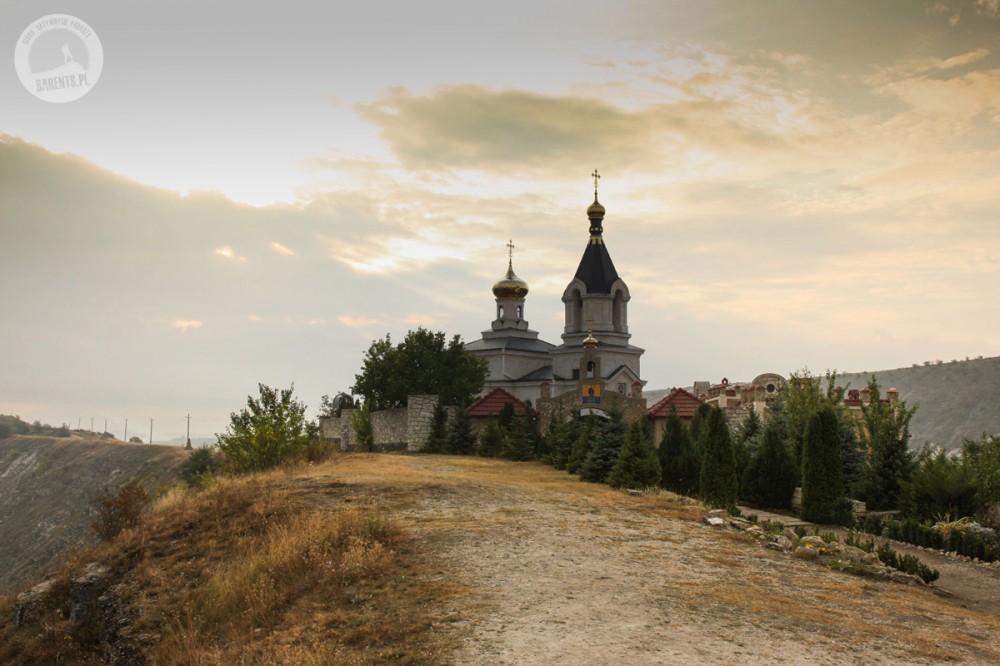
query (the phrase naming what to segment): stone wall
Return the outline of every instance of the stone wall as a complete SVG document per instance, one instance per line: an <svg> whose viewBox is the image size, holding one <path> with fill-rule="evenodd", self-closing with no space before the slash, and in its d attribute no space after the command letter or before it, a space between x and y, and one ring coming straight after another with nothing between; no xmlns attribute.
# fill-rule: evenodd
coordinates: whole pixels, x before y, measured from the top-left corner
<svg viewBox="0 0 1000 666"><path fill-rule="evenodd" d="M434 410L438 403L438 397L431 395L408 396L408 407L377 411L370 414L373 434L373 449L380 452L399 450L407 450L413 452L422 450L432 430ZM320 417L319 421L322 437L327 440L338 443L341 451L348 451L356 448L356 437L351 422L351 417L355 410L344 409L339 417ZM457 408L447 407L449 418L453 418Z"/></svg>
<svg viewBox="0 0 1000 666"><path fill-rule="evenodd" d="M545 396L539 398L536 409L539 415L539 429L542 434L546 433L553 418L558 415L566 417L580 413L582 407L580 389L574 389L553 398ZM646 399L642 397L630 397L607 391L602 396L601 412L616 408L622 410L626 422L631 423L642 419L647 413Z"/></svg>
<svg viewBox="0 0 1000 666"><path fill-rule="evenodd" d="M412 452L421 451L432 433L434 412L438 402L438 397L431 395L417 395L408 397L407 431L407 450Z"/></svg>
<svg viewBox="0 0 1000 666"><path fill-rule="evenodd" d="M385 451L402 450L408 448L408 430L407 426L408 414L408 408L394 408L370 413L372 429L373 447L374 451Z"/></svg>

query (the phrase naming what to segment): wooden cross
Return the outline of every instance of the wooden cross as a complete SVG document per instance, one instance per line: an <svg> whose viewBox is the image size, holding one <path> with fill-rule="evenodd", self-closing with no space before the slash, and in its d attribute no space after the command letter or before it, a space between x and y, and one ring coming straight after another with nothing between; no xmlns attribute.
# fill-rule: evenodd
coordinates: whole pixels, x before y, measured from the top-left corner
<svg viewBox="0 0 1000 666"><path fill-rule="evenodd" d="M594 179L595 196L596 196L600 177L601 177L596 167L591 175Z"/></svg>

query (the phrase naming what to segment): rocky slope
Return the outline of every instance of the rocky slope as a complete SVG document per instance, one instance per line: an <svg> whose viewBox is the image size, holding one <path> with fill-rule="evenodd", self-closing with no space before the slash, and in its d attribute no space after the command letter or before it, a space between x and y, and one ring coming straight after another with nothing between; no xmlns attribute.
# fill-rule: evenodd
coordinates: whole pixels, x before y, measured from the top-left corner
<svg viewBox="0 0 1000 666"><path fill-rule="evenodd" d="M25 436L15 436L0 441L0 588L0 594L9 593L53 568L74 546L94 540L91 528L94 500L106 489L113 489L132 479L140 479L151 492L158 486L174 483L179 466L186 457L186 452L176 447L137 445L111 440Z"/></svg>

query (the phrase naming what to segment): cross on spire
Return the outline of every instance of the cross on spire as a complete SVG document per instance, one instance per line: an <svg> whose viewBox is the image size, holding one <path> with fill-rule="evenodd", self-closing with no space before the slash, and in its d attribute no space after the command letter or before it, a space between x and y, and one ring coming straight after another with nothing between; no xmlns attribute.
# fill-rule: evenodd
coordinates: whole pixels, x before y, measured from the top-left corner
<svg viewBox="0 0 1000 666"><path fill-rule="evenodd" d="M596 199L599 182L599 180L601 177L596 167L591 175L594 179L595 198Z"/></svg>
<svg viewBox="0 0 1000 666"><path fill-rule="evenodd" d="M511 239L508 243L507 246L509 254L509 263L512 264L512 255L514 247L515 247Z"/></svg>

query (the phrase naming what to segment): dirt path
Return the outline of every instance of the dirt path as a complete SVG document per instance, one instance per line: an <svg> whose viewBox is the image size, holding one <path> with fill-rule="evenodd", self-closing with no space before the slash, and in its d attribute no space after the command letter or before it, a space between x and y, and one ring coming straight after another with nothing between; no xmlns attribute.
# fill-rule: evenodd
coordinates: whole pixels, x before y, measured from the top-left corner
<svg viewBox="0 0 1000 666"><path fill-rule="evenodd" d="M459 665L516 664L794 664L1000 663L1000 618L935 595L931 590L852 576L766 549L733 531L719 531L700 524L700 510L666 497L632 497L536 464L427 456L356 456L339 463L330 477L355 491L363 501L382 504L401 517L408 531L427 548L441 575L466 586L471 591L443 613L449 617L439 628L457 646L451 662Z"/></svg>

